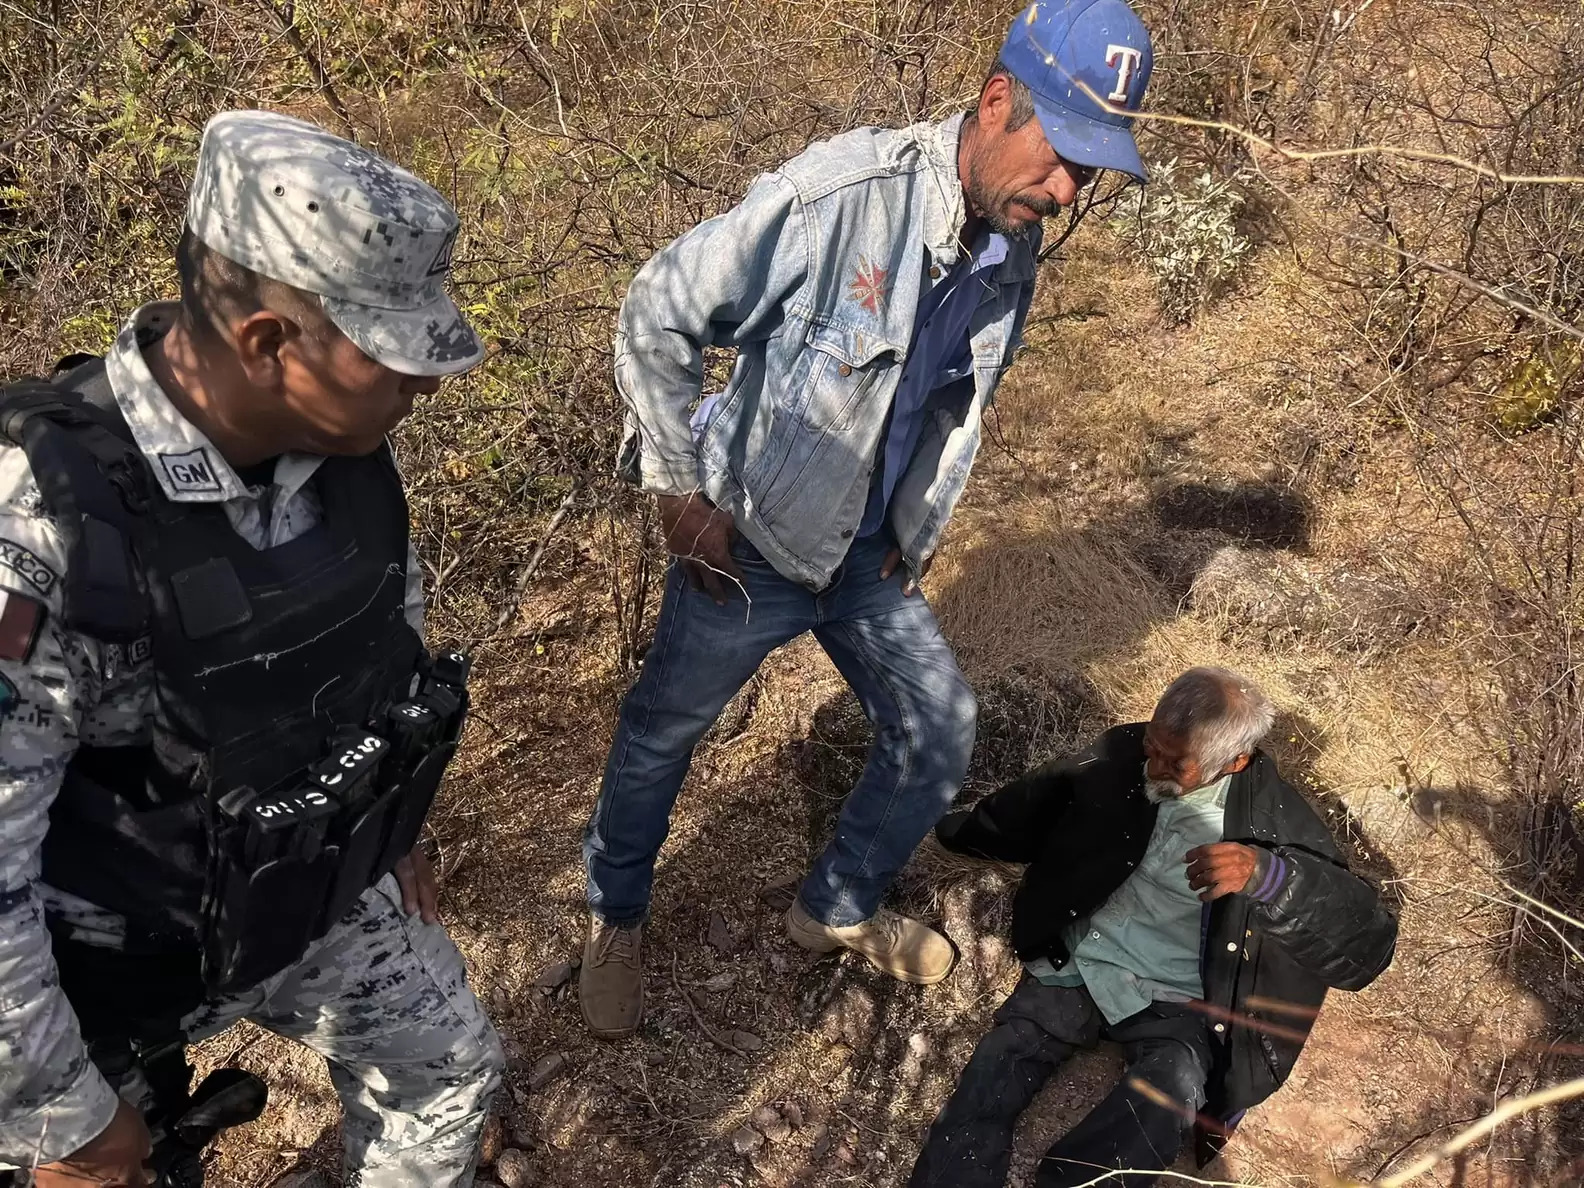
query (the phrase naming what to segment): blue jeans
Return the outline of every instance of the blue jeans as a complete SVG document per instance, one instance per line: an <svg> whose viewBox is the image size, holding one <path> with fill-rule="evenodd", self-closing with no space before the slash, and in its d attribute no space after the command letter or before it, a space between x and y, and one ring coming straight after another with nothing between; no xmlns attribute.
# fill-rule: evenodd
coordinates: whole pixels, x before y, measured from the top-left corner
<svg viewBox="0 0 1584 1188"><path fill-rule="evenodd" d="M639 678L623 703L599 798L583 837L590 909L604 921L625 926L647 915L657 854L668 833L670 814L699 740L772 650L810 630L852 687L876 731L863 774L843 806L834 835L800 888L803 905L814 918L834 926L849 926L872 917L886 888L934 823L947 811L965 776L975 735L976 702L921 592L904 598L901 569L884 582L878 576L890 542L884 533L857 540L827 588L817 594L781 576L742 537L732 546L750 602L738 591L724 607L689 586L680 566L671 564L654 641Z"/></svg>

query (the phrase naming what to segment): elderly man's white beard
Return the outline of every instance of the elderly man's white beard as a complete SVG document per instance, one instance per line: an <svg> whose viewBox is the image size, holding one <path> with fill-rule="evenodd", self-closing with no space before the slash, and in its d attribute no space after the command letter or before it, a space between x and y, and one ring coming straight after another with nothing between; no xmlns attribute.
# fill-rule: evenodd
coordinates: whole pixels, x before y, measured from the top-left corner
<svg viewBox="0 0 1584 1188"><path fill-rule="evenodd" d="M1148 800L1152 803L1159 804L1165 799L1180 798L1184 793L1180 785L1176 781L1151 779L1148 774L1148 766L1146 762L1144 792Z"/></svg>

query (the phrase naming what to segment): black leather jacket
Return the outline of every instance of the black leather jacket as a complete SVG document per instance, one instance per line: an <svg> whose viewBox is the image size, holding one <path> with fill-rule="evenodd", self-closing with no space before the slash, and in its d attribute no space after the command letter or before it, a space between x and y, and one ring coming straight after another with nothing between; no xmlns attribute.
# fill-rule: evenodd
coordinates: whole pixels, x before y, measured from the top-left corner
<svg viewBox="0 0 1584 1188"><path fill-rule="evenodd" d="M1268 903L1237 892L1209 904L1201 941L1206 1009L1216 1042L1206 1113L1227 1123L1274 1092L1290 1074L1328 988L1362 990L1390 965L1398 926L1373 887L1350 871L1323 822L1301 794L1281 779L1271 758L1257 751L1248 766L1230 781L1223 837L1278 854L1286 863L1286 879ZM951 850L1028 865L1014 901L1012 941L1021 960L1047 957L1058 966L1068 958L1061 934L1072 918L1090 915L1121 885L1144 855L1157 810L1143 794L1143 723L1112 728L1081 753L1042 765L979 802L973 809L953 812L936 827L940 842Z"/></svg>

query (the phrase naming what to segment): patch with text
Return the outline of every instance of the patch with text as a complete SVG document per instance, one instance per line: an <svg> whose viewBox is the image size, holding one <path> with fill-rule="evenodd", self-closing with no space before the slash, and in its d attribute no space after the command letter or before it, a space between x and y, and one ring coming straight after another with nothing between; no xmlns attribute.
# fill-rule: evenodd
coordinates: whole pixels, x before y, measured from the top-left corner
<svg viewBox="0 0 1584 1188"><path fill-rule="evenodd" d="M0 566L13 570L42 594L48 595L58 580L54 571L32 552L18 543L5 539L0 539Z"/></svg>
<svg viewBox="0 0 1584 1188"><path fill-rule="evenodd" d="M181 454L159 454L158 458L171 487L174 491L182 493L219 493L222 488L216 471L204 446Z"/></svg>

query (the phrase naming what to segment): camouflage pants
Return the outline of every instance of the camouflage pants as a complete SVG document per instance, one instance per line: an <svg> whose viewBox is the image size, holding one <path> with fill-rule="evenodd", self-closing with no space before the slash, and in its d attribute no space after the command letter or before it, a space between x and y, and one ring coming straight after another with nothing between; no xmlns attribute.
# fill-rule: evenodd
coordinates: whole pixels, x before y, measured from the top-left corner
<svg viewBox="0 0 1584 1188"><path fill-rule="evenodd" d="M395 878L388 876L294 966L240 997L205 1006L186 1022L189 1038L195 1041L217 1033L242 1017L323 1054L345 1113L343 1136L346 1183L364 1188L447 1188L472 1184L483 1123L504 1062L501 1045L479 1002L465 984L463 958L442 928L403 914Z"/></svg>

